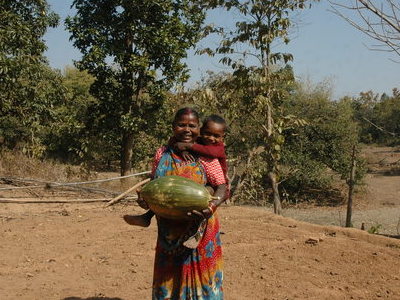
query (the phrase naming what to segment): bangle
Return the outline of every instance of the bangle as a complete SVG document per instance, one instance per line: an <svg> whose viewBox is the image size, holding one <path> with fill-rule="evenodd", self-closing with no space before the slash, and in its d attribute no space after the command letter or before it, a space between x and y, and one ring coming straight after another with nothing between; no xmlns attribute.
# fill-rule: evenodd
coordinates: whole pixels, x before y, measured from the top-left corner
<svg viewBox="0 0 400 300"><path fill-rule="evenodd" d="M210 202L208 207L212 213L213 214L214 214L217 208L217 207L214 202Z"/></svg>

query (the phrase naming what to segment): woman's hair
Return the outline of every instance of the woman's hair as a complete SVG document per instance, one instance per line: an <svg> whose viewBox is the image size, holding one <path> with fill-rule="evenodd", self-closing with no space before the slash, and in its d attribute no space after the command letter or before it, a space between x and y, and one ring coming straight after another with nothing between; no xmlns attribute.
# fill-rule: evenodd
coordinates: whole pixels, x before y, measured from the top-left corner
<svg viewBox="0 0 400 300"><path fill-rule="evenodd" d="M173 124L175 124L177 120L178 120L184 115L192 114L193 115L197 118L198 122L200 120L199 115L197 111L189 107L185 107L180 109L175 113L174 121L173 119Z"/></svg>

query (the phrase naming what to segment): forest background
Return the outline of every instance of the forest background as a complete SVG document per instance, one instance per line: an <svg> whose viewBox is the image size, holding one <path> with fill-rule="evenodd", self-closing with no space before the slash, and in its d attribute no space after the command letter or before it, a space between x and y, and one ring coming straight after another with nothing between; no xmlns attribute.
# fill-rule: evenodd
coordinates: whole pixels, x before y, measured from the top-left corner
<svg viewBox="0 0 400 300"><path fill-rule="evenodd" d="M93 171L119 171L123 175L147 169L155 149L168 140L172 115L177 108L188 105L196 107L202 114L219 113L229 121L229 131L226 138L233 188L233 202L260 205L281 202L320 201L341 202L344 196L337 187L338 182L347 183L352 169L354 149L357 157L357 182L361 184L365 170L362 157L358 154L364 144L398 145L400 141L400 92L395 85L391 94L362 91L356 96L345 96L334 100L329 83L311 84L297 79L292 65L293 56L280 46L278 51L272 46L290 43L290 30L295 23L294 15L314 5L316 1L140 1L74 1L75 14L65 21L75 47L82 53L82 57L76 64L61 71L50 67L45 55L46 45L43 37L49 27L55 27L60 19L44 0L22 0L17 1L0 1L1 13L0 58L0 138L1 156L8 157L21 153L30 159L51 160L81 166L83 177L89 177ZM195 86L189 89L182 84L190 78L184 61L188 51L194 47L200 53L221 57L221 62L228 67L224 73L210 73ZM205 23L207 12L216 9L234 11L238 19L233 30ZM210 35L217 36L220 41L215 48L204 43Z"/></svg>

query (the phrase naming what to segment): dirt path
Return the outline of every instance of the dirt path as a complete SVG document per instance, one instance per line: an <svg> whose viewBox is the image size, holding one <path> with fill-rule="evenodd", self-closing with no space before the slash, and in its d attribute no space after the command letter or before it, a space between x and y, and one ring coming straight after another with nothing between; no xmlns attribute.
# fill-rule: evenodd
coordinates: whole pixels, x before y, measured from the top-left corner
<svg viewBox="0 0 400 300"><path fill-rule="evenodd" d="M358 299L400 299L400 240L371 234L357 229L364 222L366 229L380 225L380 233L396 234L398 218L400 214L400 187L398 174L387 174L388 166L399 158L399 153L380 148L371 150L373 161L369 161L373 171L367 176L367 192L358 194L354 209L353 222L355 228L347 229L330 225L344 225L345 207L328 208L286 209L283 217L272 214L270 209L242 207L222 207L219 211L223 233L222 237L225 265L224 281L225 299L230 300L262 299L266 300L301 299L329 300ZM150 299L156 228L154 223L147 229L138 228L125 224L121 217L124 213L143 212L135 206L121 204L107 209L100 204L0 204L0 300L45 300L49 299L70 300L113 300ZM55 198L71 197L68 192L58 193L50 190L48 197ZM14 192L0 192L0 197L16 196ZM28 192L27 197L35 193L41 197L45 196L36 190Z"/></svg>
<svg viewBox="0 0 400 300"><path fill-rule="evenodd" d="M156 234L156 227L154 223L147 230L130 226L122 222L121 215L140 209L121 206L109 209L102 208L97 205L53 205L46 208L30 205L15 209L15 205L1 206L0 237L0 300L60 299L65 300L94 299L150 299L153 257ZM269 212L253 208L235 207L223 207L220 212L223 235L225 266L225 294L227 300L259 299L400 299L400 240L377 236L355 229L313 225L274 215Z"/></svg>

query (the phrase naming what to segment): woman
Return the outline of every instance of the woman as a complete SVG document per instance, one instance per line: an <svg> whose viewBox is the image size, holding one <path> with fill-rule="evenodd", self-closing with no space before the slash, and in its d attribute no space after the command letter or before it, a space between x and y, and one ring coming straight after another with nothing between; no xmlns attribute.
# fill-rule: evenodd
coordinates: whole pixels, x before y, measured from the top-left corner
<svg viewBox="0 0 400 300"><path fill-rule="evenodd" d="M157 150L154 160L152 174L154 178L171 175L176 175L189 178L201 184L209 184L215 188L215 195L218 199L211 202L209 208L202 211L193 211L189 213L189 220L170 220L157 216L158 230L153 282L153 300L169 299L174 300L182 299L203 300L207 299L216 300L223 299L222 282L222 254L218 219L215 210L225 199L226 184L223 172L217 159L210 159L199 157L192 161L186 161L170 147L164 146ZM176 113L173 125L174 138L179 142L194 143L199 134L199 118L197 112L189 108L183 108Z"/></svg>

